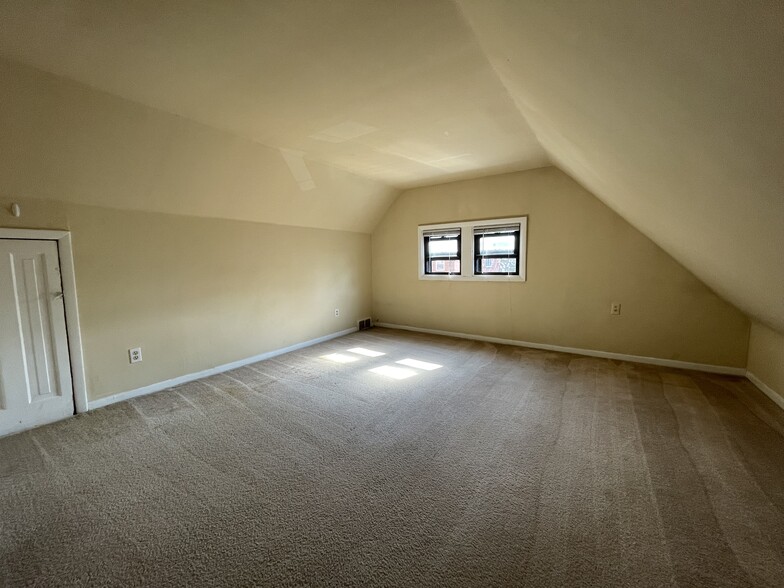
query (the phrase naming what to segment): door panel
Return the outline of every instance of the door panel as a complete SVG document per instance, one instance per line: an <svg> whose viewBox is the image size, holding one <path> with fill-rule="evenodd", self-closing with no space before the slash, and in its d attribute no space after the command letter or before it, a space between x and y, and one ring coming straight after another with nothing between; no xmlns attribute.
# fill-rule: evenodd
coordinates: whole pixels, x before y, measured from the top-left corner
<svg viewBox="0 0 784 588"><path fill-rule="evenodd" d="M13 240L0 239L0 435L6 434L73 415L73 397L57 245L54 241Z"/></svg>

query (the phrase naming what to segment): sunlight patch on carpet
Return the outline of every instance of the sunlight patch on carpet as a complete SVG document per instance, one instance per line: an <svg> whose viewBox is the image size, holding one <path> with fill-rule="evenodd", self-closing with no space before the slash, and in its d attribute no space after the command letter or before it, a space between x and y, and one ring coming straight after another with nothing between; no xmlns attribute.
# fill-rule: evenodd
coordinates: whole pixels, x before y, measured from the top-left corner
<svg viewBox="0 0 784 588"><path fill-rule="evenodd" d="M371 372L395 379L400 380L408 378L417 375L416 371L409 369L396 367L394 366L386 365L370 369Z"/></svg>
<svg viewBox="0 0 784 588"><path fill-rule="evenodd" d="M397 361L396 363L410 367L421 369L429 371L437 369L443 367L442 365L418 360L409 358Z"/></svg>
<svg viewBox="0 0 784 588"><path fill-rule="evenodd" d="M360 347L355 347L348 350L349 352L369 357L377 357L385 355L385 353L372 350Z"/></svg>

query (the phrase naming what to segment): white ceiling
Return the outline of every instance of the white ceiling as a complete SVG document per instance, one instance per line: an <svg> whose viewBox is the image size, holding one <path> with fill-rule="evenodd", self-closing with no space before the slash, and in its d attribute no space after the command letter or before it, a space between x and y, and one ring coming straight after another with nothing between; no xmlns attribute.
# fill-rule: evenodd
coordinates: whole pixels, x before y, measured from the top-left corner
<svg viewBox="0 0 784 588"><path fill-rule="evenodd" d="M557 163L732 303L784 333L784 67L784 5L778 0L671 0L603 0L576 2L568 0L221 0L37 0L0 0L0 55L79 82L89 86L255 140L259 143L401 188Z"/></svg>
<svg viewBox="0 0 784 588"><path fill-rule="evenodd" d="M302 152L306 158L400 187L548 165L548 160L453 3L448 0L264 0L169 0L55 0L46 2L0 1L0 55L123 97L250 138L268 146Z"/></svg>

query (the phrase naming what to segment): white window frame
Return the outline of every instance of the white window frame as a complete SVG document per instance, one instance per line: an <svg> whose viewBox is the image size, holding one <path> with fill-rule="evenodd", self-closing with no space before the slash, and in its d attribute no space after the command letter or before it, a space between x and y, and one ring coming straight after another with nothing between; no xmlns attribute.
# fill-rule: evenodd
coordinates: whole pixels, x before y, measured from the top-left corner
<svg viewBox="0 0 784 588"><path fill-rule="evenodd" d="M418 275L420 280L478 281L525 282L527 270L527 229L528 215L522 216L433 224L418 225ZM520 223L520 244L519 275L489 275L475 274L474 259L474 229L487 226ZM446 275L442 274L425 274L424 232L441 229L460 229L461 241L460 247L461 255L460 262L461 274Z"/></svg>

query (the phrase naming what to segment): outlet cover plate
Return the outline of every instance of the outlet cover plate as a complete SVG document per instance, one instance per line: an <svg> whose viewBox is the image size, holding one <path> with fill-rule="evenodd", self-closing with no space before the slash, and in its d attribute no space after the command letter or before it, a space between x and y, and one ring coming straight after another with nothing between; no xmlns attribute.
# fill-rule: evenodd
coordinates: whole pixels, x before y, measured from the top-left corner
<svg viewBox="0 0 784 588"><path fill-rule="evenodd" d="M136 347L138 348L133 348L128 350L129 356L129 360L131 364L142 362L142 351L140 347Z"/></svg>

